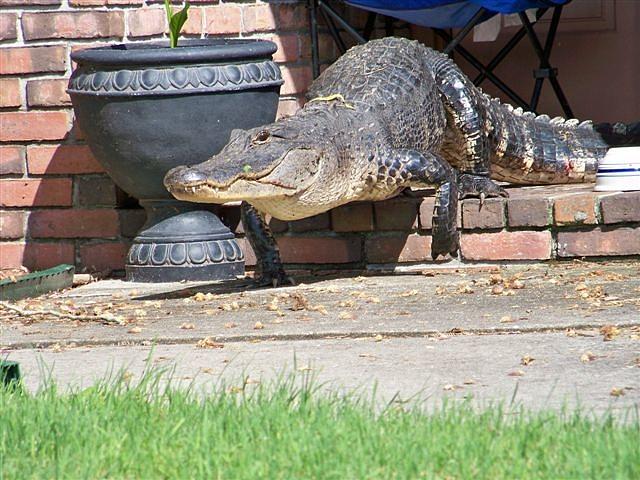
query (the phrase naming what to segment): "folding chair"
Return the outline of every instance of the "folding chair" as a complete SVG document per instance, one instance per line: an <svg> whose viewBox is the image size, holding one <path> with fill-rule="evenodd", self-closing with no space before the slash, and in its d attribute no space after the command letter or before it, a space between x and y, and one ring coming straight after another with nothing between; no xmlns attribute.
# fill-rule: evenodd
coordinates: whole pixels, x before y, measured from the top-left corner
<svg viewBox="0 0 640 480"><path fill-rule="evenodd" d="M573 119L573 113L557 78L558 70L551 65L549 60L561 15L563 6L572 0L352 0L343 1L348 5L368 11L369 15L362 33L349 24L327 0L308 0L311 30L313 77L319 76L318 15L322 17L340 52L345 53L346 47L340 29L347 33L358 43L365 43L374 31L377 15L384 16L386 35L394 33L392 19L398 19L417 25L432 28L437 35L447 42L444 52L448 54L456 51L480 73L472 80L477 86L486 80L490 81L516 104L524 109L536 112L544 80L548 80L566 116ZM488 64L484 65L460 44L475 26L500 13L517 13L523 25ZM494 70L524 37L528 37L539 61L539 66L534 71L535 84L529 103L495 75ZM533 26L550 8L553 12L548 32L543 46ZM531 22L525 11L531 8L537 8L535 22ZM461 28L454 37L444 29Z"/></svg>

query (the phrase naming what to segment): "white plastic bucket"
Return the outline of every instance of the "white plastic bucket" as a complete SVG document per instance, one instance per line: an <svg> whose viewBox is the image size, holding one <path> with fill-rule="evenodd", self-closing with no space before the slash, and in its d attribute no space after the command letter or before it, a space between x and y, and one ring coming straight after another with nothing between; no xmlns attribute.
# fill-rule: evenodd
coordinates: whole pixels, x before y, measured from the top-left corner
<svg viewBox="0 0 640 480"><path fill-rule="evenodd" d="M595 191L625 191L640 190L640 147L632 146L634 147L621 147L611 148L599 163L596 179Z"/></svg>

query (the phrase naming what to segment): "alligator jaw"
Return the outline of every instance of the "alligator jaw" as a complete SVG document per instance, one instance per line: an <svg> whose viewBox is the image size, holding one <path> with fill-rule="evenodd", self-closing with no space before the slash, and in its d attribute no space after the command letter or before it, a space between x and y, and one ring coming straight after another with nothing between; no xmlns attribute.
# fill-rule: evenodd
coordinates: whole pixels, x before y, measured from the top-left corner
<svg viewBox="0 0 640 480"><path fill-rule="evenodd" d="M190 185L167 185L167 188L174 197L180 200L201 203L214 203L219 204L233 201L259 199L274 198L291 195L297 191L295 187L260 182L255 180L238 179L226 186L215 186L205 183Z"/></svg>

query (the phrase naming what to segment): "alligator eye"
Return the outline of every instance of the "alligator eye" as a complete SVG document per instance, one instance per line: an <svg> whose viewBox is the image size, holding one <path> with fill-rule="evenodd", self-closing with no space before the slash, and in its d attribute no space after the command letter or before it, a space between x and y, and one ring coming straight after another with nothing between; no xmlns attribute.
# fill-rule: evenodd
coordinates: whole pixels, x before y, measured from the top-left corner
<svg viewBox="0 0 640 480"><path fill-rule="evenodd" d="M270 132L266 130L262 130L256 135L255 140L256 143L263 143L267 141L271 137Z"/></svg>

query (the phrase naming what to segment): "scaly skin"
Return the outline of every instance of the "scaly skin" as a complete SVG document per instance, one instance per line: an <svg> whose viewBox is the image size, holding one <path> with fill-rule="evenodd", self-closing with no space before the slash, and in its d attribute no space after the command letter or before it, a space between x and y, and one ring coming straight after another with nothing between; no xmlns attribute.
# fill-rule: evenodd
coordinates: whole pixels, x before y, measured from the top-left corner
<svg viewBox="0 0 640 480"><path fill-rule="evenodd" d="M263 283L280 282L286 279L275 244L260 213L266 213L283 220L305 218L355 200L381 200L392 197L407 188L436 187L436 205L433 218L432 256L455 254L458 248L456 217L458 197L506 195L490 178L523 184L593 181L598 161L609 148L590 124L523 113L486 96L469 81L449 57L413 41L397 38L385 38L352 48L323 73L309 88L308 97L313 100L293 116L250 131L234 131L227 146L208 161L191 168L181 167L168 172L164 184L178 198L196 202L219 203L235 200L247 201L253 208L243 207L247 236L258 257Z"/></svg>

